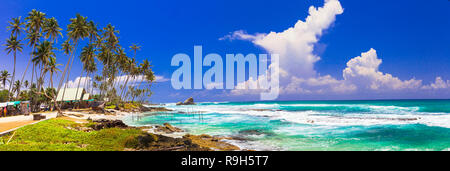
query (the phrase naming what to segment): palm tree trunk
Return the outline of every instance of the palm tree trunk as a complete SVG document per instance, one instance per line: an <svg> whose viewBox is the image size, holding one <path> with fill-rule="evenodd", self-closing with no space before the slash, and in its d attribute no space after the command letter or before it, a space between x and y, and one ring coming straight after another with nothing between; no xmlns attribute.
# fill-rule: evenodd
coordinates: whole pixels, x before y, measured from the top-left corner
<svg viewBox="0 0 450 171"><path fill-rule="evenodd" d="M77 89L75 99L76 101L78 97L77 97L79 89L79 88L81 81L82 77L83 79L84 69L82 69L81 75L79 80L78 81ZM78 103L78 107L80 102L81 102L81 97L79 102Z"/></svg>
<svg viewBox="0 0 450 171"><path fill-rule="evenodd" d="M70 63L69 67L67 71L67 75L65 84L62 96L62 103L64 100L65 92L67 88L67 85L69 80L71 68L73 64L74 60L74 56L73 56Z"/></svg>
<svg viewBox="0 0 450 171"><path fill-rule="evenodd" d="M71 53L72 53L69 57L68 61L63 72L61 76L61 79L58 85L58 89L55 96L54 97L54 104L58 111L58 115L56 116L62 116L61 107L62 106L58 106L56 100L58 99L56 99L61 89L62 85L62 84L64 81L65 75L70 63L72 57L74 53L74 52L76 49L74 48ZM75 41L75 48L77 44L77 41Z"/></svg>
<svg viewBox="0 0 450 171"><path fill-rule="evenodd" d="M33 55L33 53L31 54L30 59L24 72L22 76L21 82L23 82L25 76L29 67L29 66L32 61ZM34 52L35 48L35 44L33 44L32 52L33 52Z"/></svg>
<svg viewBox="0 0 450 171"><path fill-rule="evenodd" d="M53 72L51 72L50 75L50 83L49 88L50 86L53 90L53 81L52 76L53 78Z"/></svg>
<svg viewBox="0 0 450 171"><path fill-rule="evenodd" d="M126 78L126 80L120 94L121 99L123 94L124 92L124 91L126 88L130 75L128 74ZM124 98L123 100L125 100Z"/></svg>
<svg viewBox="0 0 450 171"><path fill-rule="evenodd" d="M16 65L16 50L14 50L14 66L13 73L10 84L8 97L8 101L10 100L10 96L9 94L11 93L12 87L12 83L13 83L15 79ZM11 96L14 96L14 94L11 94Z"/></svg>

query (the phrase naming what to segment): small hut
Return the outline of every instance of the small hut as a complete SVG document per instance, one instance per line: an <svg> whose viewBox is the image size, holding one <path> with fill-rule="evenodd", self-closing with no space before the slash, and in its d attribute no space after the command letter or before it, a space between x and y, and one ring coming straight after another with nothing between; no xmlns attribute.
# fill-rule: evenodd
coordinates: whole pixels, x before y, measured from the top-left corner
<svg viewBox="0 0 450 171"><path fill-rule="evenodd" d="M58 94L56 100L58 102L63 102L62 108L65 109L69 108L73 108L76 102L81 102L79 101L83 100L85 95L89 96L86 92L84 88L67 88L65 91L65 93L63 88ZM63 93L64 95L64 97L63 98Z"/></svg>

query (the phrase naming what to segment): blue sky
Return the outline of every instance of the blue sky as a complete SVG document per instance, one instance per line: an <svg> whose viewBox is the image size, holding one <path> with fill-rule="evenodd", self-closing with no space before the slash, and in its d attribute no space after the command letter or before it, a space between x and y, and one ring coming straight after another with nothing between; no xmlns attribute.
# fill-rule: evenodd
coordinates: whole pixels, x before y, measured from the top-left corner
<svg viewBox="0 0 450 171"><path fill-rule="evenodd" d="M172 73L177 67L170 67L171 57L177 53L187 53L192 57L193 45L203 45L204 54L215 52L223 56L227 53L265 53L268 47L263 47L249 40L218 40L223 37L241 29L250 36L258 33L281 32L293 26L300 20L305 21L310 6L321 7L325 5L323 0L282 0L248 1L237 0L217 1L200 0L186 1L91 1L84 0L72 1L51 1L3 0L0 6L0 37L2 45L9 34L6 29L7 23L12 17L24 16L33 9L37 9L58 20L61 27L65 30L70 18L79 13L98 23L102 27L109 23L113 24L120 32L120 45L127 47L135 42L143 47L138 53L136 60L151 59L156 74L170 79ZM377 58L383 60L377 69L384 74L389 74L404 82L411 79L422 80L421 85L414 88L379 91L357 85L357 90L342 93L288 93L280 95L280 100L360 99L399 98L450 98L450 89L447 84L427 89L422 87L435 83L437 76L445 82L450 79L450 70L447 69L450 63L450 35L447 30L450 26L450 2L446 0L427 1L411 0L388 1L384 0L340 0L344 13L335 16L329 27L325 28L314 45L314 54L321 57L314 65L314 71L318 74L315 78L327 75L336 80L343 80L343 71L347 66L347 62L372 48L376 50ZM233 95L230 91L214 90L174 90L169 81L155 83L153 88L154 94L150 101L155 102L176 102L192 96L198 101L227 101L258 100L258 95ZM31 48L26 47L23 54L18 55L17 70L20 76L26 66ZM3 61L0 65L0 70L6 69L12 72L12 57L1 50L0 55ZM69 79L74 80L81 72L81 64L76 61ZM67 57L57 52L57 63L66 63Z"/></svg>

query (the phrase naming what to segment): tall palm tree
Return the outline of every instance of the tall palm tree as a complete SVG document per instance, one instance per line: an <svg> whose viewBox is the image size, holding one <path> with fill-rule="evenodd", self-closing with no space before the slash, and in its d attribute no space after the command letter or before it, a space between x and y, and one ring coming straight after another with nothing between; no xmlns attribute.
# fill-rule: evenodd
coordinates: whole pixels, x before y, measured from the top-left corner
<svg viewBox="0 0 450 171"><path fill-rule="evenodd" d="M47 39L51 38L51 42L56 43L57 41L58 36L59 34L62 38L63 36L61 32L62 28L59 27L57 20L53 17L45 20L45 25L44 23L43 31L45 34L45 38Z"/></svg>
<svg viewBox="0 0 450 171"><path fill-rule="evenodd" d="M50 61L50 58L55 57L55 55L54 50L57 48L54 48L52 43L48 41L43 41L42 43L37 46L37 50L34 53L35 58L32 60L36 65L41 66L41 71L40 75L38 79L43 81L43 77ZM42 84L42 83L38 83L37 86L40 91Z"/></svg>
<svg viewBox="0 0 450 171"><path fill-rule="evenodd" d="M133 65L135 62L136 55L138 50L141 50L141 46L138 46L138 45L134 43L128 47L134 51L134 55L132 61L128 61L128 62L132 62L132 64L128 63L130 65L128 65L129 67L127 77L120 96L121 98L124 91L127 87L127 84L133 70Z"/></svg>
<svg viewBox="0 0 450 171"><path fill-rule="evenodd" d="M90 80L92 80L92 76L91 75L95 72L97 71L97 66L94 59L92 61L88 62L88 64L86 70L87 73L86 74L88 78L90 78L86 83L85 81L85 86L87 90L88 91L89 91L89 87L91 87L91 83L94 82ZM92 91L89 92L92 94Z"/></svg>
<svg viewBox="0 0 450 171"><path fill-rule="evenodd" d="M25 30L25 28L21 26L25 25L25 23L21 21L21 17L20 16L16 18L12 18L12 21L9 21L9 26L7 28L10 32L11 30L11 37L14 36L18 37L22 30Z"/></svg>
<svg viewBox="0 0 450 171"><path fill-rule="evenodd" d="M118 48L116 56L116 62L118 70L118 75L120 76L125 69L126 71L127 66L125 66L127 62L128 58L126 55L125 50L122 48ZM120 79L116 79L114 81L113 87L116 87L116 84L119 84L121 80L120 80L121 77L118 78Z"/></svg>
<svg viewBox="0 0 450 171"><path fill-rule="evenodd" d="M13 74L10 83L10 87L9 91L11 92L12 84L13 83L15 79L16 67L16 57L17 51L22 52L23 44L19 41L21 40L17 40L17 31L15 32L16 36L13 36L8 39L7 42L5 50L7 51L7 54L11 54L9 53L14 52L13 54L14 56L14 65ZM9 100L9 95L8 97L8 102Z"/></svg>
<svg viewBox="0 0 450 171"><path fill-rule="evenodd" d="M16 98L18 98L20 93L21 83L18 79L14 84L14 88L12 90L11 94L13 94L13 92L16 92Z"/></svg>
<svg viewBox="0 0 450 171"><path fill-rule="evenodd" d="M95 85L97 85L97 86L94 87L101 89L100 90L100 95L102 95L102 92L101 85L98 85L97 84L97 82L100 82L103 80L102 76L98 75L97 74L94 78L94 79L96 82L93 83L96 83Z"/></svg>
<svg viewBox="0 0 450 171"><path fill-rule="evenodd" d="M24 88L28 88L29 84L28 80L26 80L23 82Z"/></svg>
<svg viewBox="0 0 450 171"><path fill-rule="evenodd" d="M144 82L145 81L147 77L146 76L148 73L152 73L150 62L146 59L144 59L143 63L140 64L140 68L141 68L140 72L141 76L141 80L138 81L140 81L138 87L138 89L141 85L143 81Z"/></svg>
<svg viewBox="0 0 450 171"><path fill-rule="evenodd" d="M113 64L116 60L114 52L116 52L119 47L118 42L119 44L119 41L117 35L118 33L119 35L119 31L115 29L115 27L110 24L109 24L104 28L103 29L103 39L105 40L103 50L104 50L102 55L104 55L103 57L106 61L106 67L103 68L104 85L107 91L112 85L113 85L115 77L116 72L115 68L116 66L110 64Z"/></svg>
<svg viewBox="0 0 450 171"><path fill-rule="evenodd" d="M9 80L10 76L9 72L6 70L4 70L0 72L0 81L3 85L3 88L5 91L6 87L6 82L7 82L11 81Z"/></svg>
<svg viewBox="0 0 450 171"><path fill-rule="evenodd" d="M89 43L91 44L98 40L99 38L100 40L100 37L99 32L100 32L97 27L97 23L96 25L95 22L91 20L92 21L89 21L87 25L88 25L89 39Z"/></svg>
<svg viewBox="0 0 450 171"><path fill-rule="evenodd" d="M70 75L71 65L71 59L72 59L78 43L78 41L83 39L89 35L88 28L86 20L87 18L82 16L78 13L75 18L70 19L70 23L67 27L68 35L69 39L73 41L74 45L73 50L72 50L65 68L63 72L61 77L62 77L58 86L58 90L57 90L56 94L59 94L60 91L65 78L67 73L67 78L62 97L64 97L66 86L67 88L68 79ZM61 115L60 107L57 107L59 115L60 113ZM55 106L56 104L56 100L54 100L55 102Z"/></svg>
<svg viewBox="0 0 450 171"><path fill-rule="evenodd" d="M56 58L54 57L50 57L49 62L46 68L45 72L49 72L50 74L50 83L49 87L54 88L53 83L53 75L59 73L57 72L61 72L61 70L57 67L63 65L61 64L56 64Z"/></svg>
<svg viewBox="0 0 450 171"><path fill-rule="evenodd" d="M83 78L83 72L88 70L88 68L89 64L93 62L95 57L94 47L95 46L91 44L87 45L89 46L83 47L80 57L80 59L83 65L83 67L80 78L78 81L77 89L76 93L76 97L75 97L77 100L78 96L77 98L79 87L81 82L81 78ZM87 77L87 73L86 75L85 82L86 82Z"/></svg>
<svg viewBox="0 0 450 171"><path fill-rule="evenodd" d="M29 15L25 18L27 21L26 26L28 34L27 39L29 39L29 44L32 48L32 52L34 52L36 43L37 43L41 36L41 28L43 27L46 14L41 12L34 9L32 11L27 14ZM21 81L22 83L26 74L30 64L32 61L33 57L33 53L31 53L29 61L25 70L22 77ZM34 75L33 74L34 70L34 66L33 64L32 79L31 83L33 80Z"/></svg>

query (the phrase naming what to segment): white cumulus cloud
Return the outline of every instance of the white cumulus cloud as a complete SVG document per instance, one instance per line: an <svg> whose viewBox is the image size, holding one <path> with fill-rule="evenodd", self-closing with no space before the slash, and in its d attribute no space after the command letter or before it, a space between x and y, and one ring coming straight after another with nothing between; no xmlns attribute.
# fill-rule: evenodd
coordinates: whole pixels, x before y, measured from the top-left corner
<svg viewBox="0 0 450 171"><path fill-rule="evenodd" d="M421 87L422 81L414 79L406 80L402 81L397 77L395 77L390 74L379 71L379 67L382 62L382 60L378 58L376 51L377 50L371 49L369 51L361 54L361 56L356 57L347 62L347 67L343 71L343 76L345 80L352 83L357 85L362 88L365 88L374 90L387 89L391 90L410 89L416 89Z"/></svg>

